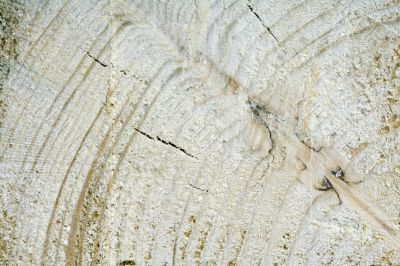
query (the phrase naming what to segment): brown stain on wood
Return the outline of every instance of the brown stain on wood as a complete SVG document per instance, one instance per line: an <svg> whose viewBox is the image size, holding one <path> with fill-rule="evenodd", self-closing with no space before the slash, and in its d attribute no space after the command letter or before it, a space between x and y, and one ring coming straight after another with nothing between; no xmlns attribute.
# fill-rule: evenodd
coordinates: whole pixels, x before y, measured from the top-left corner
<svg viewBox="0 0 400 266"><path fill-rule="evenodd" d="M198 243L196 249L194 253L194 258L195 258L197 262L199 262L203 251L205 247L207 238L209 233L212 226L212 224L208 223L207 222L207 227L206 229L201 231L200 235L201 235L199 239L198 238Z"/></svg>
<svg viewBox="0 0 400 266"><path fill-rule="evenodd" d="M17 34L16 34L19 30L20 19L23 17L25 7L21 2L13 0L2 0L0 3L0 130L2 127L4 118L5 118L7 105L3 98L3 89L4 83L8 77L13 64L18 57L18 46L19 38ZM11 265L17 263L11 260L13 248L13 242L16 238L14 233L16 225L16 220L8 212L4 208L0 214L0 265ZM32 254L28 254L31 263L33 263ZM9 193L4 190L0 192L1 193ZM11 149L13 144L8 144Z"/></svg>
<svg viewBox="0 0 400 266"><path fill-rule="evenodd" d="M360 144L356 147L350 149L349 154L350 152L351 157L355 157L356 156L366 148L368 144L366 143L362 143Z"/></svg>
<svg viewBox="0 0 400 266"><path fill-rule="evenodd" d="M228 76L228 84L231 89L232 93L236 94L238 90L239 84L237 80L233 77L232 76Z"/></svg>
<svg viewBox="0 0 400 266"><path fill-rule="evenodd" d="M4 0L0 2L0 128L2 127L5 116L7 105L2 98L3 89L4 83L8 77L11 70L13 64L16 60L18 56L18 52L17 50L19 39L18 35L16 34L19 30L20 19L21 19L24 12L24 6L20 2L11 0Z"/></svg>

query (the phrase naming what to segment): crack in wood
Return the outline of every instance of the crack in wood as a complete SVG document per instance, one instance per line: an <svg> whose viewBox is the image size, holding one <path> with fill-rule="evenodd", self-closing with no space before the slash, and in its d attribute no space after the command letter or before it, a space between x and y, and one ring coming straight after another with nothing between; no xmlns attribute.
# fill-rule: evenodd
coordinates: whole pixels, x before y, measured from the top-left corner
<svg viewBox="0 0 400 266"><path fill-rule="evenodd" d="M103 67L108 67L108 65L102 62L92 55L87 51L86 50L86 54L97 63L101 65Z"/></svg>
<svg viewBox="0 0 400 266"><path fill-rule="evenodd" d="M314 151L315 152L320 152L322 148L323 147L316 148L312 146L304 140L301 138L297 132L295 132L295 134L299 141L302 143L308 148Z"/></svg>
<svg viewBox="0 0 400 266"><path fill-rule="evenodd" d="M133 260L125 260L121 262L120 263L119 265L123 266L132 265L136 265L136 262Z"/></svg>
<svg viewBox="0 0 400 266"><path fill-rule="evenodd" d="M267 26L266 25L259 15L258 14L250 4L247 4L247 5L249 9L257 18L261 23L264 28L266 28L270 35L275 39L279 46L281 46L281 45L277 37L272 33L271 29Z"/></svg>
<svg viewBox="0 0 400 266"><path fill-rule="evenodd" d="M194 156L189 153L184 149L169 141L167 141L163 139L158 136L156 136L154 137L136 128L134 128L135 130L136 131L146 137L152 140L156 140L164 144L172 147L179 150L188 156L192 157L193 158L198 159L198 158Z"/></svg>
<svg viewBox="0 0 400 266"><path fill-rule="evenodd" d="M332 184L328 179L329 178L325 177L324 178L322 182L322 186L320 187L314 187L318 190L321 191L334 191L337 196L339 200L339 205L343 204L339 194Z"/></svg>
<svg viewBox="0 0 400 266"><path fill-rule="evenodd" d="M317 178L321 174L322 182L319 186L313 185L314 189L325 191L333 190L339 199L339 204L342 204L343 200L350 205L361 215L368 221L374 222L392 236L396 235L397 230L395 226L385 221L390 221L381 211L372 204L365 195L353 192L350 185L355 183L345 180L345 172L337 162L335 167L329 166L329 162L334 163L336 155L328 153L328 151L314 149L309 145L301 141L294 131L289 130L292 126L290 119L281 119L276 115L269 111L268 107L261 106L249 97L248 102L252 112L258 120L277 136L274 138L283 137L284 142L296 147L295 154L295 158L299 160L303 163L303 170L309 169L315 169L315 167L325 167L316 171L313 176ZM306 162L301 159L304 156L309 156L311 150L314 160ZM309 163L315 165L308 165ZM302 183L301 180L297 179Z"/></svg>
<svg viewBox="0 0 400 266"><path fill-rule="evenodd" d="M188 185L197 190L201 190L200 191L208 193L210 191L208 189L204 189L197 187L193 185L189 182L188 181Z"/></svg>

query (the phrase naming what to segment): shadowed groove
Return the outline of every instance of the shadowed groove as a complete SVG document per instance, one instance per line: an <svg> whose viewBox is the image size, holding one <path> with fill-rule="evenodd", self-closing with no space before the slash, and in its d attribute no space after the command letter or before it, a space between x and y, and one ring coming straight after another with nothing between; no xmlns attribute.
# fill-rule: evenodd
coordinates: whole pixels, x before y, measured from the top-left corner
<svg viewBox="0 0 400 266"><path fill-rule="evenodd" d="M93 63L90 65L93 66Z"/></svg>
<svg viewBox="0 0 400 266"><path fill-rule="evenodd" d="M48 235L50 229L49 229L51 225L51 221L54 220L55 210L58 205L59 199L60 196L66 181L67 176L77 157L81 148L85 138L86 138L89 131L88 131L81 143L81 144L78 149L74 156L72 161L64 176L61 187L60 188L57 196L55 205L52 212L52 217L54 217L50 219L50 223L48 225L48 229L46 235ZM119 117L121 116L121 112L117 115L116 121L119 121ZM123 106L121 110L124 110L124 105L125 107L128 103L128 99ZM90 128L92 128L94 124L95 121L93 121L93 123ZM45 243L45 245L45 251L47 248ZM104 106L100 108L102 110ZM64 219L62 219L62 220L64 224ZM48 242L48 239L46 239L46 242ZM99 112L98 116L100 114ZM96 119L98 118L97 116Z"/></svg>
<svg viewBox="0 0 400 266"><path fill-rule="evenodd" d="M94 120L92 122L85 134L80 142L79 146L74 155L63 178L62 177L62 182L59 188L54 204L52 208L51 214L48 225L47 226L45 239L43 247L42 258L41 257L42 263L40 264L44 265L44 257L47 256L47 249L48 249L50 233L52 228L51 227L54 222L55 217L55 213L58 207L62 191L64 190L64 186L66 182L67 178L72 167L75 164L77 157L85 142L87 137L92 130L93 127L98 120L101 114L104 109L104 106L102 106L97 113Z"/></svg>
<svg viewBox="0 0 400 266"><path fill-rule="evenodd" d="M38 153L35 155L35 159L31 167L32 172L35 168L37 163L37 161L46 147L50 137L52 134L55 128L59 123L64 110L65 110L71 101L73 100L76 93L79 88L87 78L93 68L96 64L95 62L92 62L89 67L85 72L83 78L80 82L78 86L73 89L72 92L64 103L60 111L52 125L51 128L50 132L46 134L45 138L39 149ZM27 156L31 153L31 149L29 149L26 155ZM42 127L39 127L38 131L40 131ZM26 164L23 164L23 169L25 165ZM33 148L33 145L29 146Z"/></svg>
<svg viewBox="0 0 400 266"><path fill-rule="evenodd" d="M271 226L270 230L269 235L273 234L277 230L275 225L273 224L279 223L279 219L277 219L278 215L282 213L284 208L283 207L287 200L286 198L291 194L287 193L295 184L291 183L290 185L286 186L285 191L287 192L284 192L281 194L285 196L281 198L280 197L280 202L273 212L272 216L271 214L272 219ZM276 240L274 239L277 239L272 237L270 239L266 241L265 246L263 249L262 253L264 254L268 254L267 251L271 249L270 248L272 244L272 239ZM263 261L265 258L264 256L261 260ZM276 232L279 233L279 232L280 231Z"/></svg>
<svg viewBox="0 0 400 266"><path fill-rule="evenodd" d="M31 51L35 48L38 43L40 39L42 39L44 35L49 28L53 26L53 25L57 20L60 14L59 14L53 18L50 23L45 29L46 30L42 32L42 34L37 40L30 48L24 60L24 64L28 63L27 61L30 56L32 56ZM49 42L50 39L51 41L58 32L59 27L55 27L55 30L51 32L51 34L47 39L46 37L45 42L39 50L38 53L40 54L47 46ZM36 61L32 61L27 67L30 69L32 69L32 67L35 62ZM69 0L68 1L64 3L64 4L60 10L61 13L68 3ZM47 69L49 68L46 68L46 70L45 74L47 73ZM20 74L19 70L18 72L18 76ZM75 4L78 5L79 1ZM63 49L62 48L61 46L59 50ZM56 56L57 57L58 53Z"/></svg>
<svg viewBox="0 0 400 266"><path fill-rule="evenodd" d="M25 242L14 252L19 256L30 246L39 249L19 258L19 262L44 264L67 261L66 265L85 264L214 264L243 265L260 263L318 263L330 256L317 256L316 251L331 249L340 253L340 246L349 241L357 246L360 242L350 234L338 240L336 228L353 217L351 211L370 207L359 200L348 208L331 208L329 203L336 202L334 191L318 192L310 187L327 165L318 169L322 156L316 155L316 165L309 161L315 151L307 150L288 135L299 133L298 142L317 132L314 124L301 124L295 114L307 121L301 113L316 103L319 86L325 86L338 102L348 94L342 87L350 86L350 96L368 93L368 76L356 87L353 79L364 76L363 69L370 69L375 45L387 45L387 49L397 49L395 39L388 37L398 25L398 15L392 10L375 12L384 4L373 5L356 3L349 7L343 1L332 4L313 1L278 3L257 1L201 2L175 1L137 1L133 3L118 0L100 10L97 4L90 10L71 0L62 13L57 4L51 14L60 13L58 18L51 16L36 24L32 43L27 44L31 54L24 57L36 70L22 69L14 86L22 85L21 76L28 72L30 87L40 91L37 97L30 99L13 91L21 104L26 100L38 106L21 105L25 110L7 120L15 131L15 137L8 137L15 147L2 152L11 164L6 169L13 175L18 172L26 182L16 178L9 182L18 188L15 199L28 201L38 187L53 182L39 199L49 201L49 207L40 202L34 209L18 210L17 214L34 217L33 233L19 232ZM246 123L251 119L251 108L244 102L250 95L257 102L271 105L271 113L289 110L284 114L275 114L278 120L266 123L274 142L274 148L267 154L253 151L246 141ZM88 23L94 15L106 14L111 23L128 20L139 25L132 31L125 31L116 38L108 39L118 25L108 25L109 29L98 28L82 46L67 47L62 41L80 27L66 25L75 15L81 17L87 11L89 16ZM372 199L383 200L379 208L392 217L398 203L388 207L387 194L377 195L384 189L379 186L373 193L373 186L387 180L375 177L376 183L367 183L364 187L335 192L340 196L366 190ZM374 228L367 226L366 237L372 240L371 247L360 244L359 250L348 254L358 254L388 250L386 237L376 241ZM292 175L290 162L292 158L302 163L308 174ZM385 71L392 54L380 47L375 51L386 57L376 71ZM354 63L369 65L354 74L346 85L347 70ZM200 159L195 161L163 143L185 148ZM261 28L257 16L278 36L281 48L268 35L268 30ZM43 56L46 50L54 54L45 60L41 71L33 55ZM348 228L364 234L364 222L362 218ZM68 68L59 59L65 49L74 66ZM358 106L350 97L344 103L360 117ZM372 212L365 214L385 228L384 219ZM31 118L36 122L30 131L19 124ZM343 114L343 126L344 130L351 126L348 114ZM380 106L374 101L377 108L375 118L384 111L385 103ZM339 107L328 114L342 114L346 108ZM329 240L326 229L330 226L336 226ZM20 228L26 228L30 222L21 219ZM254 8L257 18L246 7L247 2ZM80 58L79 49L93 57ZM80 113L90 113L90 120L79 117ZM60 67L54 71L49 64L54 61ZM382 82L387 90L395 81ZM58 82L46 82L52 73ZM79 42L85 38L75 36L70 39ZM42 211L45 215L36 217L34 211ZM362 138L374 129L367 129ZM342 62L338 56L344 56L346 61ZM46 3L46 10L54 6ZM99 62L108 66L101 69ZM18 120L17 127L10 122ZM365 264L373 263L365 258Z"/></svg>
<svg viewBox="0 0 400 266"><path fill-rule="evenodd" d="M63 93L65 88L66 88L76 72L79 68L79 67L82 62L82 59L78 64L76 68L74 70L72 75L68 78L66 83L64 84L62 89L58 92L54 101L57 101L58 97ZM39 75L39 84L42 79L45 79L48 68L46 68L46 72ZM10 140L13 135L19 123L16 123L11 131L12 132L9 138ZM46 120L42 120L42 122L40 126L39 124L39 128L34 135L37 136L37 134L40 130ZM50 107L46 112L46 116L47 116L54 106L55 103L53 102ZM28 105L33 101L33 97L30 97L27 102L27 106ZM107 27L105 27L101 33L97 36L101 36L107 29ZM21 64L18 73L19 76L22 68L22 64ZM96 38L95 40L92 44L92 48L95 44L96 42ZM31 72L35 72L34 71L30 69ZM35 140L34 138L32 146ZM42 47L41 51L44 49ZM55 32L52 33L55 34ZM30 68L29 65L28 68ZM31 147L28 148L31 149Z"/></svg>
<svg viewBox="0 0 400 266"><path fill-rule="evenodd" d="M252 203L252 205L256 206L258 201L254 200L258 198L262 195L260 195L263 191L264 190L260 189L253 194L256 194L252 197L247 197L247 200L246 197L247 193L249 193L249 184L255 176L256 171L258 171L260 166L266 159L269 155L268 156L257 161L256 162L254 167L253 167L246 183L246 186L241 195L239 202L243 202L243 208L239 208L241 209L235 214L239 217L245 215L246 210L244 208L245 204ZM239 253L237 256L237 260L239 260L242 252L245 247L246 249L246 241L252 228L253 223L254 219L249 220L245 225L246 231L246 235L242 242L242 245ZM272 160L269 164L268 162L268 167L264 170L261 176L261 179L264 179L263 182L267 182L268 180L264 178L266 170L269 170L273 162ZM256 210L256 208L252 208L250 212L253 214L248 216L253 217Z"/></svg>
<svg viewBox="0 0 400 266"><path fill-rule="evenodd" d="M79 225L80 219L80 213L86 193L89 187L89 185L94 174L94 169L97 168L98 160L94 160L92 164L88 175L85 179L85 182L81 190L77 206L75 208L73 217L74 217L72 222L70 234L68 242L67 253L67 261L71 261L69 262L72 263L74 256L75 251L73 251L76 240L76 236ZM105 142L109 137L111 133L111 127L101 144L102 149L98 152L96 157L99 158L100 155L105 146ZM115 141L104 156L106 159L111 154L117 144ZM123 123L123 128L119 132L116 139L119 140L121 139L120 136L125 129L127 125L126 123ZM128 117L126 121L130 121L132 116L135 114L136 108L128 115ZM159 75L166 64L165 62L156 73L155 77ZM78 243L79 247L78 252L82 250L81 245L83 243ZM99 176L103 175L100 172L98 175ZM125 151L129 145L125 147ZM140 97L143 98L144 94ZM81 256L78 257L81 259ZM118 122L117 120L114 122ZM93 182L97 183L96 181Z"/></svg>
<svg viewBox="0 0 400 266"><path fill-rule="evenodd" d="M49 108L45 111L46 116L50 115L50 113L55 106L58 100L61 96L69 84L78 72L80 69L83 63L86 58L86 55L82 55L81 59L75 69L71 74L65 84L56 96L52 102ZM28 155L32 152L33 144L35 141L35 139L33 139L30 146L28 147L24 160L26 160ZM47 120L42 120L37 130L35 131L34 136L37 136L39 132L40 132L46 121ZM92 47L94 46L96 42L93 42ZM25 164L23 164L22 167L23 169ZM58 116L62 115L61 114L60 112ZM107 29L104 29L104 33L105 31Z"/></svg>
<svg viewBox="0 0 400 266"><path fill-rule="evenodd" d="M369 25L361 29L357 29L353 32L352 32L333 41L330 41L327 45L323 47L315 54L314 53L312 57L309 57L298 65L294 67L287 72L288 75L303 68L309 64L312 60L314 60L327 52L328 50L333 48L340 44L340 42L350 37L354 38L358 36L366 31L370 31L377 28L378 27L383 26L380 24L376 24L374 25ZM275 77L279 70L283 69L286 65L286 61L276 66L274 73L274 74L271 75L272 79L273 82ZM323 34L323 36L328 36L330 35L328 34L332 32L332 28ZM263 61L264 61L264 63L260 63L260 67L261 66L267 62L268 54ZM307 46L307 47L316 42L314 39L312 42L305 46ZM354 19L358 19L360 18L356 18ZM322 37L320 35L320 37L318 39ZM256 75L259 76L259 74Z"/></svg>
<svg viewBox="0 0 400 266"><path fill-rule="evenodd" d="M299 68L302 68L310 63L310 61L319 57L324 54L330 49L339 45L341 41L347 38L351 37L353 38L366 32L366 31L370 31L383 26L380 24L376 24L374 25L370 25L364 28L354 32L350 33L349 35L334 41L330 43L326 46L322 48L315 54L314 54L312 58L309 58L294 69L290 72L295 71ZM389 24L391 23L386 23Z"/></svg>
<svg viewBox="0 0 400 266"><path fill-rule="evenodd" d="M50 221L48 225L47 233L46 234L47 236L45 242L45 246L44 250L47 250L48 240L50 229L51 224L54 219L55 212L62 192L63 192L63 188L65 184L67 176L77 157L84 142L84 141L89 133L89 132L98 118L100 114L104 107L105 106L102 106L99 111L96 118L95 119L81 142L79 147L74 156L72 161L69 166L64 177L56 199L55 205L54 205ZM120 112L116 120L118 121L121 114ZM128 102L126 100L125 107ZM64 223L64 219L62 219L62 223ZM124 108L123 106L122 111Z"/></svg>
<svg viewBox="0 0 400 266"><path fill-rule="evenodd" d="M52 132L59 122L63 112L72 100L74 97L79 87L85 82L94 66L96 65L96 61L92 61L87 69L86 69L84 74L78 85L73 90L64 103L59 113L56 118L51 127L51 132L46 135L45 140L40 147L39 151L36 155L35 157L35 161L39 158L44 150L46 146L50 136ZM120 25L100 51L98 55L95 57L98 57L106 51L106 50L109 46L113 38L121 32L126 26L130 25L130 23L125 23L121 25ZM34 162L31 168L33 170L37 164ZM84 53L82 61L86 56ZM29 151L28 154L30 153Z"/></svg>
<svg viewBox="0 0 400 266"><path fill-rule="evenodd" d="M56 145L55 145L60 138L61 140L61 135L64 134L67 136L71 136L73 131L75 130L70 127L69 126L68 121L71 117L69 113L62 125L61 123L60 128L70 128L70 130L69 131L63 130L65 131L57 130L53 141L49 141L49 142L48 146L52 147L56 147ZM44 154L42 153L43 160L46 161L49 156L50 155ZM42 151L47 151L49 154L53 149L45 149ZM101 108L106 104L104 102L100 102L99 105L103 106ZM59 156L61 151L60 151L56 154L57 158ZM75 122L78 126L78 121L74 121L74 124ZM66 142L67 140L67 138L63 137L65 140ZM34 164L36 160L34 158L33 162ZM81 95L82 98L85 95Z"/></svg>
<svg viewBox="0 0 400 266"><path fill-rule="evenodd" d="M115 176L117 175L112 175ZM125 154L125 153L124 152L124 154Z"/></svg>
<svg viewBox="0 0 400 266"><path fill-rule="evenodd" d="M33 43L28 50L24 61L26 61L26 58L30 56L34 48L36 48L37 45L42 38L53 25L57 20L62 13L63 13L64 9L69 4L70 0L66 0L63 4L59 11L56 14L50 21L50 23L46 26L42 32L38 37ZM34 24L37 17L38 16L35 16L34 20L33 18L33 22Z"/></svg>
<svg viewBox="0 0 400 266"><path fill-rule="evenodd" d="M181 235L182 237L182 226L183 228L185 218L188 217L189 209L191 203L192 205L194 195L191 193L186 201L185 205L183 209L182 215L178 224L173 244L172 262L174 266L175 265L177 260L177 256L178 241L180 237ZM193 175L197 178L194 180L195 184L198 179L197 179L202 168L206 166L207 162L207 160L203 160L197 171L196 175ZM208 150L210 155L212 150L211 147L216 148L215 142L216 142L218 138L216 138L216 139L213 143L209 143L209 145L206 149ZM186 247L189 243L189 242L184 245L184 251L182 252L186 252ZM218 209L214 209L214 213L217 213ZM220 134L223 134L223 130L222 130ZM194 241L193 239L190 240ZM211 226L210 231L212 227Z"/></svg>
<svg viewBox="0 0 400 266"><path fill-rule="evenodd" d="M115 169L112 174L107 183L107 187L109 191L112 191L113 184L115 179L118 175L121 163L124 161L129 148L133 142L134 139L137 135L135 130L129 138L127 143L121 153L117 161ZM147 110L136 127L140 127L145 120L148 113L158 98L160 94L171 80L177 75L180 75L180 67L174 69L174 71L163 84L151 101L151 102L148 106ZM99 245L96 245L96 243L99 243L97 238L94 244L94 252L93 256L95 259L98 255L98 251ZM101 208L100 216L104 215L105 207L106 207L106 203ZM108 192L104 197L104 202L107 202L108 198L111 196ZM97 227L101 228L103 219L101 219ZM98 238L101 234L97 234Z"/></svg>
<svg viewBox="0 0 400 266"><path fill-rule="evenodd" d="M126 100L125 104L122 107L120 111L116 117L115 122L115 123L118 122L121 115L127 105L128 105L129 101L129 96ZM106 136L102 141L101 143L105 141L106 137L108 137L109 131L110 133L114 126L114 124L112 124L106 134ZM69 172L71 168L70 168L69 168L64 177L62 185L65 185L66 179L68 176ZM61 196L62 191L63 193L63 189L61 186L57 197ZM97 162L98 156L93 159L92 164L92 165ZM78 174L79 176L81 173L82 167ZM78 150L74 159L75 159L78 154ZM73 163L71 163L71 167L73 166ZM51 226L50 221L49 224L49 226ZM57 198L58 200L59 202L59 198ZM102 145L99 146L102 147ZM98 155L98 152L97 153ZM64 223L64 220L63 221Z"/></svg>

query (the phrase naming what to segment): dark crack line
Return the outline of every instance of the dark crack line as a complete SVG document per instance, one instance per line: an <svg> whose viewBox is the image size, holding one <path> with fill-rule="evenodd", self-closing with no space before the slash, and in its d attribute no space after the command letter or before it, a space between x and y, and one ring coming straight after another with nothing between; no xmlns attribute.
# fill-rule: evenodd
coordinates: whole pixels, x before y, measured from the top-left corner
<svg viewBox="0 0 400 266"><path fill-rule="evenodd" d="M200 191L208 193L209 192L208 189L203 189L195 186L188 182L189 186L190 186L195 189L200 190Z"/></svg>
<svg viewBox="0 0 400 266"><path fill-rule="evenodd" d="M108 67L108 65L102 62L95 57L93 56L87 51L86 54L92 59L103 67Z"/></svg>
<svg viewBox="0 0 400 266"><path fill-rule="evenodd" d="M135 130L144 136L145 136L150 139L154 140L154 137L153 137L142 131L136 128L134 128Z"/></svg>
<svg viewBox="0 0 400 266"><path fill-rule="evenodd" d="M169 145L181 151L187 155L191 157L196 158L190 154L183 149L184 148L179 147L173 143L168 141L166 141L157 136L156 135L156 139L164 144Z"/></svg>
<svg viewBox="0 0 400 266"><path fill-rule="evenodd" d="M121 264L118 265L122 266L135 265L136 265L136 262L133 260L125 260L119 263Z"/></svg>
<svg viewBox="0 0 400 266"><path fill-rule="evenodd" d="M128 76L132 77L140 82L145 83L143 84L148 85L148 82L147 81L140 78L134 74L129 74L127 70L123 69L119 69L119 72L126 76ZM110 64L113 69L114 68L116 68L111 61Z"/></svg>
<svg viewBox="0 0 400 266"><path fill-rule="evenodd" d="M342 203L341 197L336 189L326 177L324 176L323 184L321 185L324 187L318 188L317 189L317 190L322 191L334 191L336 195L337 196L339 201L339 205L343 204Z"/></svg>
<svg viewBox="0 0 400 266"><path fill-rule="evenodd" d="M264 22L258 14L256 13L251 5L247 4L247 5L250 10L257 18L261 23L263 27L267 29L267 30L274 39L275 39L279 46L281 46L281 45L277 37L272 33L271 29L267 26L266 26Z"/></svg>
<svg viewBox="0 0 400 266"><path fill-rule="evenodd" d="M198 158L194 156L189 153L184 149L180 147L169 141L164 140L157 136L154 137L136 128L134 128L135 130L144 136L152 140L156 140L164 144L172 147L179 150L188 156L192 157L193 158L198 159Z"/></svg>
<svg viewBox="0 0 400 266"><path fill-rule="evenodd" d="M269 27L266 27L268 31L271 35L277 42L280 47L281 45L278 39L277 38L272 32Z"/></svg>
<svg viewBox="0 0 400 266"><path fill-rule="evenodd" d="M250 10L259 20L263 25L265 27L267 26L265 26L263 21L260 17L254 10L252 6L248 4L249 5L247 5Z"/></svg>
<svg viewBox="0 0 400 266"><path fill-rule="evenodd" d="M140 78L134 74L129 74L127 70L123 69L118 70L113 64L111 61L110 64L106 64L102 62L95 57L87 51L85 51L82 49L87 55L88 56L97 63L101 65L103 67L109 67L116 69L121 73L126 76L128 76L132 77L137 80L143 83L147 86L148 86L148 82L147 81Z"/></svg>

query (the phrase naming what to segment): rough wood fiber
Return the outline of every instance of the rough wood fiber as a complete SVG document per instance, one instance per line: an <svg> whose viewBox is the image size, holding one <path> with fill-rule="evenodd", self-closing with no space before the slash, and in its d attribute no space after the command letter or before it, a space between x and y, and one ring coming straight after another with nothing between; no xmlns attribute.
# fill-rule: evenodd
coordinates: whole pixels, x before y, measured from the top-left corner
<svg viewBox="0 0 400 266"><path fill-rule="evenodd" d="M397 0L343 1L308 0L304 1L197 1L193 0L143 1L19 1L2 0L1 64L0 213L0 263L6 265L342 265L399 265L400 187L400 4Z"/></svg>

